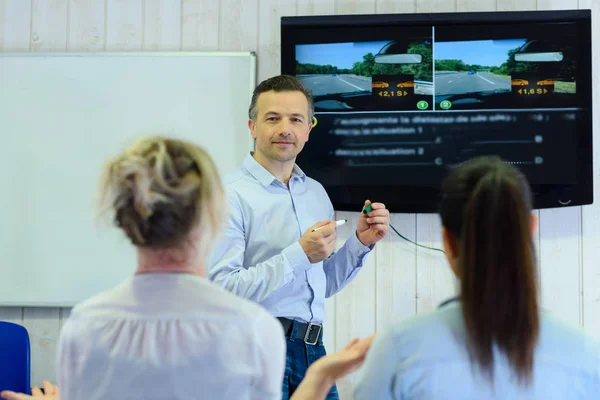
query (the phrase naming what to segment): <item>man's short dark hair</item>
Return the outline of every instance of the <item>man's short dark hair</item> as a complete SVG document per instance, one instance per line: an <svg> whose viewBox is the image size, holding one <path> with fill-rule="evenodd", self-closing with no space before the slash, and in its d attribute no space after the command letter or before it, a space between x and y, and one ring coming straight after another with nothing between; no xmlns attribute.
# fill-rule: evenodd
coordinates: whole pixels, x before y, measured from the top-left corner
<svg viewBox="0 0 600 400"><path fill-rule="evenodd" d="M288 75L278 75L262 81L254 90L249 109L249 118L256 122L257 114L257 102L260 94L271 91L277 92L296 91L302 92L308 100L308 111L309 123L312 123L312 119L314 114L314 102L312 96L311 91L305 87L301 80L296 77Z"/></svg>

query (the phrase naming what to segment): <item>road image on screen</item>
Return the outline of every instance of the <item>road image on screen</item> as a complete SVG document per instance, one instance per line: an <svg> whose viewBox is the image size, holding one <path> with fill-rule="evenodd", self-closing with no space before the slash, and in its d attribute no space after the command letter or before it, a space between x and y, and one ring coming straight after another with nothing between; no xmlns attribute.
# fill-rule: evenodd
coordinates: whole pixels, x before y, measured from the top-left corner
<svg viewBox="0 0 600 400"><path fill-rule="evenodd" d="M561 43L560 39L541 40L524 38L493 40L440 41L436 39L434 46L434 61L435 103L437 110L551 107L570 107L575 99L571 96L563 96L575 93L576 58L567 42Z"/></svg>
<svg viewBox="0 0 600 400"><path fill-rule="evenodd" d="M315 111L326 111L411 110L432 109L433 91L432 38L428 37L406 38L402 40L384 40L380 41L310 44L296 44L296 74L311 91L315 100Z"/></svg>

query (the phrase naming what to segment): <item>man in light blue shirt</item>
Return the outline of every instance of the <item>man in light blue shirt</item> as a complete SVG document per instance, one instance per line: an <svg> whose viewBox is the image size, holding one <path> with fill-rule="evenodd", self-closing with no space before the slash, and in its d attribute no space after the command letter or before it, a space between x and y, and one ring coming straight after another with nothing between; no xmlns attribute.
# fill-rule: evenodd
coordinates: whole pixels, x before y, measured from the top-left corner
<svg viewBox="0 0 600 400"><path fill-rule="evenodd" d="M355 232L337 252L333 252L336 236L333 205L322 185L305 175L295 163L296 157L307 141L312 125L314 109L311 95L297 78L289 76L277 76L261 83L255 89L249 111L249 127L255 142L255 151L247 156L241 167L225 179L229 211L229 219L224 234L224 238L215 251L208 269L209 278L233 293L261 304L281 321L287 338L287 356L285 376L283 382L283 399L289 398L302 379L309 364L326 354L322 342L322 323L325 317L324 299L337 293L356 276L376 242L383 238L389 230L389 212L382 203L365 201L365 207L371 205L373 211L360 215ZM338 399L335 385L327 399Z"/></svg>

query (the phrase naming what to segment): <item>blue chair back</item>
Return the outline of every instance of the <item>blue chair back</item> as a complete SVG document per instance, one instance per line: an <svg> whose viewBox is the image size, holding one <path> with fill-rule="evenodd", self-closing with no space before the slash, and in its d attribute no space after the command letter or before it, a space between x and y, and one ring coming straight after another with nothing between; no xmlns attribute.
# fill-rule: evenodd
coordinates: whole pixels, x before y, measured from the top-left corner
<svg viewBox="0 0 600 400"><path fill-rule="evenodd" d="M4 390L10 390L29 394L31 392L30 381L30 343L28 331L23 326L9 322L0 321L0 392Z"/></svg>

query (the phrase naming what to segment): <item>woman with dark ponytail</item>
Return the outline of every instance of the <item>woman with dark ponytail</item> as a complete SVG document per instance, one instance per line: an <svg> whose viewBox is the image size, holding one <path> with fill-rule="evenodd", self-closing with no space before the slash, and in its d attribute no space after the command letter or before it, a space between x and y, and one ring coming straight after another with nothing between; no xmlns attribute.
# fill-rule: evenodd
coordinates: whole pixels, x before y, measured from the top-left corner
<svg viewBox="0 0 600 400"><path fill-rule="evenodd" d="M450 266L460 282L460 296L445 303L436 311L395 324L377 336L367 357L355 394L354 399L590 399L600 399L600 346L577 329L567 326L541 310L538 304L535 251L532 238L536 222L532 209L532 196L526 179L516 168L496 157L479 157L453 170L443 183L440 211L444 249Z"/></svg>

